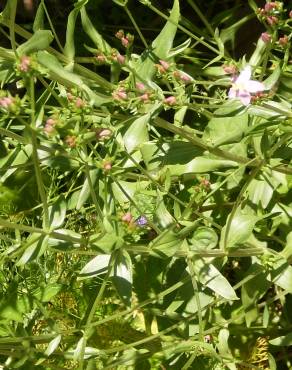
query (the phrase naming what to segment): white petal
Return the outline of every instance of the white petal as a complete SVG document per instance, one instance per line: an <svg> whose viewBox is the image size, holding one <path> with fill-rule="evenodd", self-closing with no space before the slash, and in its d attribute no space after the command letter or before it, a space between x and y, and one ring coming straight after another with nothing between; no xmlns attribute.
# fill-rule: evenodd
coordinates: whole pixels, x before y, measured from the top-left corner
<svg viewBox="0 0 292 370"><path fill-rule="evenodd" d="M246 106L250 104L251 96L248 92L242 92L238 94L238 96L243 105L245 105Z"/></svg>
<svg viewBox="0 0 292 370"><path fill-rule="evenodd" d="M236 98L237 90L233 88L230 88L229 93L228 91L228 96L230 99L235 98Z"/></svg>
<svg viewBox="0 0 292 370"><path fill-rule="evenodd" d="M250 92L253 93L260 91L264 91L265 89L265 87L263 83L257 81L251 80L245 84L245 89Z"/></svg>
<svg viewBox="0 0 292 370"><path fill-rule="evenodd" d="M251 76L251 68L248 64L240 73L240 74L236 81L237 85L239 83L243 83L249 81Z"/></svg>

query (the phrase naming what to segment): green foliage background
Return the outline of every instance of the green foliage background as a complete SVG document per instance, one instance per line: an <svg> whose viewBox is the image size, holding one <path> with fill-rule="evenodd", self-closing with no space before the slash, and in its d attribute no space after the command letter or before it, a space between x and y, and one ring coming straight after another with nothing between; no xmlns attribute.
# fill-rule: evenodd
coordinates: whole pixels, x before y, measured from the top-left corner
<svg viewBox="0 0 292 370"><path fill-rule="evenodd" d="M18 0L7 0L0 15L0 30L3 37L0 49L0 262L0 363L3 369L217 369L287 369L291 367L292 243L292 160L291 8L286 2L269 2L269 6L253 1L179 1L119 0L105 1L81 0L62 3L42 0L31 11ZM246 107L237 99L228 99L228 89L246 64L252 67L253 79L264 82L265 92L254 96ZM265 32L271 37L267 43L261 34Z"/></svg>

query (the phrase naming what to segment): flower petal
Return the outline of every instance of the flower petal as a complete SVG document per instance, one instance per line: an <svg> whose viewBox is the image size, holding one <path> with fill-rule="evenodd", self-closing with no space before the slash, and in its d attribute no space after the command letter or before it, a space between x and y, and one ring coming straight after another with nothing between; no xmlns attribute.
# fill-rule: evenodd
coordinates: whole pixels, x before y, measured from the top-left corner
<svg viewBox="0 0 292 370"><path fill-rule="evenodd" d="M263 83L257 81L251 80L245 83L245 89L251 93L254 93L260 91L264 91L265 89L265 87Z"/></svg>
<svg viewBox="0 0 292 370"><path fill-rule="evenodd" d="M249 92L247 91L241 91L240 93L239 91L238 97L240 100L242 104L246 106L250 104L251 96Z"/></svg>
<svg viewBox="0 0 292 370"><path fill-rule="evenodd" d="M249 81L251 76L251 68L248 64L240 73L236 81L237 85L239 83L244 83Z"/></svg>
<svg viewBox="0 0 292 370"><path fill-rule="evenodd" d="M231 88L230 89L228 93L228 95L229 99L236 98L237 94L237 89Z"/></svg>

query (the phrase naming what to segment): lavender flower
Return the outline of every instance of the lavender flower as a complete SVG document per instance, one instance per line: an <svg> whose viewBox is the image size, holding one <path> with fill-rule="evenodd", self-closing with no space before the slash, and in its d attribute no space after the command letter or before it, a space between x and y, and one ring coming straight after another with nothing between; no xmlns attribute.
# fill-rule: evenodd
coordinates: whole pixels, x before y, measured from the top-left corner
<svg viewBox="0 0 292 370"><path fill-rule="evenodd" d="M251 67L248 65L242 70L240 74L234 81L231 88L230 89L228 95L229 99L239 98L242 103L242 104L247 105L246 106L250 104L251 98L251 93L254 93L265 90L265 87L263 83L249 79L251 78Z"/></svg>
<svg viewBox="0 0 292 370"><path fill-rule="evenodd" d="M138 217L135 222L137 226L143 227L146 226L148 222L145 216L142 215Z"/></svg>

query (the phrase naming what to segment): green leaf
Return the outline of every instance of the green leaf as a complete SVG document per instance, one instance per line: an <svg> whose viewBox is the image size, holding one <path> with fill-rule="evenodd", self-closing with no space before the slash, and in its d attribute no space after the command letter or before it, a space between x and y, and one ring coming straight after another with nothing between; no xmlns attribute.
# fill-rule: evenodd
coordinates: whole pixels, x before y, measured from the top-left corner
<svg viewBox="0 0 292 370"><path fill-rule="evenodd" d="M260 63L263 56L267 47L267 43L264 42L261 37L258 40L255 51L253 53L249 61L249 63L252 67L256 67Z"/></svg>
<svg viewBox="0 0 292 370"><path fill-rule="evenodd" d="M98 275L106 273L107 271L111 255L107 254L103 254L95 257L84 266L79 273L79 275L78 279L91 278Z"/></svg>
<svg viewBox="0 0 292 370"><path fill-rule="evenodd" d="M61 341L62 336L59 333L54 339L49 342L48 346L45 351L44 354L49 357L58 347Z"/></svg>
<svg viewBox="0 0 292 370"><path fill-rule="evenodd" d="M55 203L54 202L53 206L49 207L49 220L50 228L52 229L59 228L63 225L66 215L66 203L65 199L63 195L62 195L60 196L59 196Z"/></svg>
<svg viewBox="0 0 292 370"><path fill-rule="evenodd" d="M242 212L237 212L232 219L228 232L227 239L226 236L226 228L229 223L229 220L223 228L221 233L220 244L221 249L225 244L225 238L226 240L226 248L228 249L232 248L238 244L241 244L247 241L251 234L253 230L256 223L259 219L257 216L246 214L240 213Z"/></svg>
<svg viewBox="0 0 292 370"><path fill-rule="evenodd" d="M39 4L34 20L33 27L33 29L34 33L39 30L45 29L44 28L44 8L42 3Z"/></svg>
<svg viewBox="0 0 292 370"><path fill-rule="evenodd" d="M26 55L28 55L34 52L47 49L53 40L53 35L51 31L47 30L37 30L32 36L29 40L22 44L17 48L17 52L19 56Z"/></svg>
<svg viewBox="0 0 292 370"><path fill-rule="evenodd" d="M148 113L143 116L140 117L133 122L128 129L123 137L124 144L127 151L130 153L149 140L148 130L147 125L149 123L150 117L150 113Z"/></svg>
<svg viewBox="0 0 292 370"><path fill-rule="evenodd" d="M86 178L82 186L82 188L79 194L79 195L76 207L77 210L80 210L83 206L90 196L90 190L88 178ZM93 169L89 171L89 174L92 185L94 187L98 177L99 171L99 169Z"/></svg>
<svg viewBox="0 0 292 370"><path fill-rule="evenodd" d="M269 341L269 343L275 346L291 346L292 344L292 333L289 333L289 334L275 338Z"/></svg>
<svg viewBox="0 0 292 370"><path fill-rule="evenodd" d="M248 114L244 114L231 117L213 117L209 122L205 130L203 135L203 139L205 142L214 146L219 146L223 144L237 142L241 140L244 136L247 131L248 127Z"/></svg>
<svg viewBox="0 0 292 370"><path fill-rule="evenodd" d="M174 255L176 251L180 249L183 241L171 230L170 231L169 229L164 231L151 242L149 246L150 248L150 254L154 256L162 258L169 257Z"/></svg>
<svg viewBox="0 0 292 370"><path fill-rule="evenodd" d="M215 248L218 242L218 237L215 231L209 227L201 226L203 227L198 227L193 234L190 240L191 245L189 247L190 250L206 250Z"/></svg>
<svg viewBox="0 0 292 370"><path fill-rule="evenodd" d="M271 272L270 280L275 284L290 293L292 293L292 268L282 256L278 255L273 265L273 269Z"/></svg>
<svg viewBox="0 0 292 370"><path fill-rule="evenodd" d="M272 89L273 87L278 81L281 75L281 68L279 64L274 70L270 76L266 79L263 82L265 86L265 89L268 90Z"/></svg>
<svg viewBox="0 0 292 370"><path fill-rule="evenodd" d="M179 0L174 0L173 7L170 14L169 18L166 24L160 33L154 41L153 41L151 49L146 50L142 55L140 60L136 67L135 66L138 79L145 80L146 82L150 82L156 71L155 66L154 66L160 59L164 60L169 58L173 43L176 33L180 15L179 4Z"/></svg>
<svg viewBox="0 0 292 370"><path fill-rule="evenodd" d="M201 283L205 286L212 290L217 294L228 300L237 300L238 298L234 290L228 281L219 271L214 265L207 261L207 259L198 258L192 261L196 275Z"/></svg>
<svg viewBox="0 0 292 370"><path fill-rule="evenodd" d="M116 260L115 258L114 264L113 271L111 275L111 279L116 288L119 295L126 305L130 306L131 302L133 278L132 274L132 264L131 259L129 255L126 251L120 251L117 255Z"/></svg>
<svg viewBox="0 0 292 370"><path fill-rule="evenodd" d="M261 205L265 210L269 204L273 196L274 190L271 186L267 181L261 180L253 179L250 183L247 189L247 191L248 197L252 203L256 205Z"/></svg>
<svg viewBox="0 0 292 370"><path fill-rule="evenodd" d="M17 265L19 266L23 266L29 262L38 258L44 253L47 248L48 244L48 235L44 236L39 234L31 234L28 238L26 244L25 243L26 248L20 259L18 260Z"/></svg>
<svg viewBox="0 0 292 370"><path fill-rule="evenodd" d="M158 192L157 197L157 207L155 213L155 219L163 229L168 227L173 224L174 224L175 221L172 216L167 209L164 202L162 195L161 196Z"/></svg>

